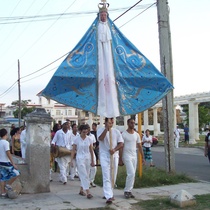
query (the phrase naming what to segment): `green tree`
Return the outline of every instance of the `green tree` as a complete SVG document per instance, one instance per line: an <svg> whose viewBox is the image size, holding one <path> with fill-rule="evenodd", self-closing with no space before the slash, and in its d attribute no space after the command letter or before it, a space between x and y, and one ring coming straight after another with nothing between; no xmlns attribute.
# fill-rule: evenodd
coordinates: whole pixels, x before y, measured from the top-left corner
<svg viewBox="0 0 210 210"><path fill-rule="evenodd" d="M27 106L30 101L31 103L31 100L29 99L27 100L21 100L21 105L20 103L21 107L26 107ZM19 106L19 100L16 100L11 103L11 104L17 107Z"/></svg>
<svg viewBox="0 0 210 210"><path fill-rule="evenodd" d="M21 119L22 119L28 114L35 110L35 107L30 108L24 107L21 109ZM17 118L18 118L19 111L17 108L13 113L14 117Z"/></svg>
<svg viewBox="0 0 210 210"><path fill-rule="evenodd" d="M210 102L206 102L204 103L200 103L198 106L199 123L199 129L203 128L206 124L209 124L210 120ZM182 105L183 111L184 112L185 112L187 116L185 121L189 126L189 109L188 105Z"/></svg>
<svg viewBox="0 0 210 210"><path fill-rule="evenodd" d="M33 110L34 112L35 107L33 107L27 108L28 103L32 101L29 99L27 100L21 100L21 119L23 119L27 114L32 112ZM15 118L18 118L19 112L19 101L17 100L13 101L12 103L10 103L16 107L16 109L13 113L13 114Z"/></svg>

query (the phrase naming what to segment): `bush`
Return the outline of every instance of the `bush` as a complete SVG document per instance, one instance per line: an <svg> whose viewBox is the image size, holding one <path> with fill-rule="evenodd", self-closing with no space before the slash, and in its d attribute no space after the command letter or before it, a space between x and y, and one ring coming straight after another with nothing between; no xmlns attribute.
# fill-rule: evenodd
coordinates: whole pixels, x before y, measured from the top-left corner
<svg viewBox="0 0 210 210"><path fill-rule="evenodd" d="M151 187L167 185L171 185L180 183L195 182L197 182L184 174L168 173L161 169L155 167L152 168L144 166L143 169L142 177L139 177L138 172L138 170L135 177L135 179L134 188ZM116 183L118 188L125 188L126 172L125 166L122 166L118 168L118 173ZM102 175L101 168L98 167L97 172L95 179L95 183L101 186L103 185L102 180Z"/></svg>

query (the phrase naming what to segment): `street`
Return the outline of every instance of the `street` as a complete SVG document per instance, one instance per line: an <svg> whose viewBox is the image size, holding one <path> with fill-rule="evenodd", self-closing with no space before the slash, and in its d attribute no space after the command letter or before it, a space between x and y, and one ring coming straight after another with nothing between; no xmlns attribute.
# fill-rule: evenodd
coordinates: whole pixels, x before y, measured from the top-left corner
<svg viewBox="0 0 210 210"><path fill-rule="evenodd" d="M175 152L175 168L177 173L183 173L197 180L210 182L210 165L207 157L204 156L204 152L203 149L199 148L193 148L181 147L179 148L174 150ZM152 146L152 151L153 159L154 163L157 167L165 169L165 161L164 146L154 146L153 148Z"/></svg>

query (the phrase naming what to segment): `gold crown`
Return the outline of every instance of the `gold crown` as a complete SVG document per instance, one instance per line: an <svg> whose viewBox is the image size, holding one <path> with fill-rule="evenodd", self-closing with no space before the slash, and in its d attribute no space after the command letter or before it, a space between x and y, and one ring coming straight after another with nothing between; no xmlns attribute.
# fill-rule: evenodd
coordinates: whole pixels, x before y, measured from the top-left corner
<svg viewBox="0 0 210 210"><path fill-rule="evenodd" d="M108 12L109 3L106 2L106 0L101 0L101 3L98 4L99 12L99 13L104 12Z"/></svg>

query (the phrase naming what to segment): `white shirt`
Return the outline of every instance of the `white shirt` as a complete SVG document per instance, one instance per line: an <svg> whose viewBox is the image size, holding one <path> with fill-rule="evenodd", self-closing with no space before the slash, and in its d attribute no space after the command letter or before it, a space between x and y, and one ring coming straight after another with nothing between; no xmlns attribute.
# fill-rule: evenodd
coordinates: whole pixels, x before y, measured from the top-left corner
<svg viewBox="0 0 210 210"><path fill-rule="evenodd" d="M152 136L150 135L148 136L144 135L142 139L143 145L145 147L151 147L152 143ZM147 142L144 141L151 141L147 143Z"/></svg>
<svg viewBox="0 0 210 210"><path fill-rule="evenodd" d="M10 149L9 142L7 140L1 139L0 142L0 162L10 162L10 161L6 153L6 151L9 151Z"/></svg>
<svg viewBox="0 0 210 210"><path fill-rule="evenodd" d="M21 132L20 139L21 146L26 146L26 129L25 129Z"/></svg>
<svg viewBox="0 0 210 210"><path fill-rule="evenodd" d="M95 135L94 135L90 133L88 136L91 140L93 146L94 143L96 143L96 140Z"/></svg>
<svg viewBox="0 0 210 210"><path fill-rule="evenodd" d="M76 151L77 149L76 158L77 159L89 159L90 157L90 152L89 148L92 143L92 140L88 137L90 136L85 136L87 137L83 140L79 135L78 137L76 137L74 141L74 145L76 145L77 146Z"/></svg>
<svg viewBox="0 0 210 210"><path fill-rule="evenodd" d="M102 127L97 130L97 137L100 143L99 144L99 153L102 154L106 154L106 155L110 154L110 144L109 131L107 131L106 135L103 141L99 140L99 136L102 134L105 129L105 128ZM124 141L120 132L120 131L114 128L111 129L112 133L112 149L114 149L117 145L117 144L121 142L123 143ZM113 156L117 156L119 155L119 151L115 152Z"/></svg>
<svg viewBox="0 0 210 210"><path fill-rule="evenodd" d="M70 137L70 150L72 150L72 147L74 143L75 138L81 135L77 132L75 136L73 132L71 132Z"/></svg>
<svg viewBox="0 0 210 210"><path fill-rule="evenodd" d="M71 147L70 142L71 131L68 130L66 133L61 129L56 132L54 137L51 143L52 144L63 147L65 147L70 150Z"/></svg>
<svg viewBox="0 0 210 210"><path fill-rule="evenodd" d="M180 131L177 127L174 131L175 137L180 137Z"/></svg>
<svg viewBox="0 0 210 210"><path fill-rule="evenodd" d="M140 137L138 133L136 132L135 132L132 134L131 134L126 131L125 130L122 134L123 139L124 139L123 156L123 157L127 156L131 156L136 157L136 149L137 143L141 143Z"/></svg>

